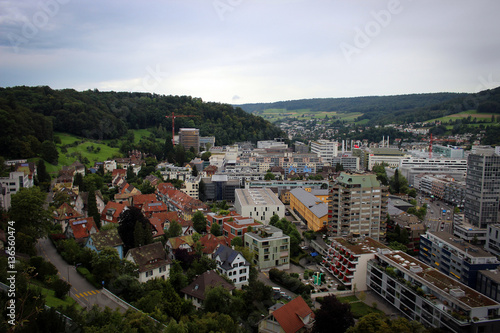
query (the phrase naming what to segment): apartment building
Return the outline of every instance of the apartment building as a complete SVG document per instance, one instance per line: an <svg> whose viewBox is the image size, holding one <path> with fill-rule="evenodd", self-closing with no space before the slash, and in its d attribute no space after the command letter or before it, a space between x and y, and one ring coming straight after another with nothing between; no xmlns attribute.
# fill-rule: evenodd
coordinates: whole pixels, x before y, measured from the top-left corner
<svg viewBox="0 0 500 333"><path fill-rule="evenodd" d="M420 246L419 259L428 265L472 288L476 288L477 273L481 270L497 268L500 264L496 257L480 248L465 242L461 239L455 238L446 232L435 232L429 231L425 234L420 236Z"/></svg>
<svg viewBox="0 0 500 333"><path fill-rule="evenodd" d="M269 225L258 229L254 232L247 232L244 236L244 243L246 247L255 252L254 263L261 270L268 270L272 268L285 269L289 269L290 265L290 237L284 234L282 230L278 228Z"/></svg>
<svg viewBox="0 0 500 333"><path fill-rule="evenodd" d="M324 267L342 283L348 289L356 288L356 291L363 291L367 290L366 276L367 272L367 262L375 258L375 253L382 250L389 251L390 249L381 243L376 241L369 237L363 238L348 238L339 237L333 239L327 246L323 254L323 260L321 264Z"/></svg>
<svg viewBox="0 0 500 333"><path fill-rule="evenodd" d="M342 172L336 180L330 187L331 196L329 206L329 226L331 234L335 237L345 236L352 234L362 237L370 237L376 240L381 240L385 238L386 227L385 224L387 213L387 188L378 181L375 174L367 173L348 173Z"/></svg>
<svg viewBox="0 0 500 333"><path fill-rule="evenodd" d="M405 253L398 251L385 252L381 251L375 254L375 258L368 262L366 279L368 287L382 297L401 312L407 319L421 322L424 326L453 332L464 333L475 332L492 333L497 332L500 324L500 304L452 278Z"/></svg>
<svg viewBox="0 0 500 333"><path fill-rule="evenodd" d="M466 182L466 195L464 209L464 214L466 222L480 228L486 229L489 224L494 224L498 223L498 213L500 201L500 156L495 154L493 149L482 149L477 151L477 154L469 154L468 159L468 166Z"/></svg>

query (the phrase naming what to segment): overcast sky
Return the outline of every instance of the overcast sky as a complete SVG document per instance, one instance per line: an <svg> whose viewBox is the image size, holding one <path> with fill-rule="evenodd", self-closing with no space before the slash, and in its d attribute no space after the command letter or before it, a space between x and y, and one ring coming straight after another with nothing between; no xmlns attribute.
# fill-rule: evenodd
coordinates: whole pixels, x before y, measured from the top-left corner
<svg viewBox="0 0 500 333"><path fill-rule="evenodd" d="M190 95L204 100L236 104L322 97L343 97L434 92L474 92L500 86L500 0L398 0L343 1L325 0L134 0L0 0L0 87L20 85L48 85L54 89L73 88L79 91L96 88L102 91L142 91L176 95Z"/></svg>

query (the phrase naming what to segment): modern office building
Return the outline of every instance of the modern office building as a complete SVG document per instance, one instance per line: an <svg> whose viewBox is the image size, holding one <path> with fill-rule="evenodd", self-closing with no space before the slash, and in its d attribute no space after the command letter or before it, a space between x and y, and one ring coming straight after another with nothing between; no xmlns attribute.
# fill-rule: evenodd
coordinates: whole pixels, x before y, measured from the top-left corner
<svg viewBox="0 0 500 333"><path fill-rule="evenodd" d="M375 254L375 258L368 262L366 279L369 288L386 300L403 314L407 319L421 322L424 326L453 332L464 333L476 332L493 333L497 332L500 324L500 304L476 291L462 283L431 267L409 255L400 251L394 251L387 253L381 251Z"/></svg>
<svg viewBox="0 0 500 333"><path fill-rule="evenodd" d="M210 177L206 177L202 178L204 190L200 195L204 201L220 201L224 200L232 202L236 201L235 200L235 193L236 189L240 188L240 181L237 179L229 179L228 175L215 174Z"/></svg>
<svg viewBox="0 0 500 333"><path fill-rule="evenodd" d="M482 270L478 272L477 284L475 289L481 293L494 300L500 303L500 271L497 269L493 270Z"/></svg>
<svg viewBox="0 0 500 333"><path fill-rule="evenodd" d="M360 170L360 158L356 156L338 156L333 158L331 162L331 166L334 167L338 164L342 165L344 171L355 171Z"/></svg>
<svg viewBox="0 0 500 333"><path fill-rule="evenodd" d="M290 207L306 224L309 230L318 231L327 227L328 221L328 204L324 202L311 193L303 189L293 189L290 193Z"/></svg>
<svg viewBox="0 0 500 333"><path fill-rule="evenodd" d="M487 226L485 250L490 252L498 256L500 256L500 224L491 224Z"/></svg>
<svg viewBox="0 0 500 333"><path fill-rule="evenodd" d="M309 151L309 146L301 142L298 141L294 143L294 152L297 153L308 153Z"/></svg>
<svg viewBox="0 0 500 333"><path fill-rule="evenodd" d="M498 213L500 201L500 156L495 154L493 149L482 149L477 151L477 154L469 154L468 159L468 166L466 182L466 190L464 210L465 221L477 227L486 229L489 224L494 224L498 223Z"/></svg>
<svg viewBox="0 0 500 333"><path fill-rule="evenodd" d="M376 240L382 240L385 236L385 224L387 213L387 188L378 181L375 174L367 173L350 173L342 172L336 180L330 187L331 195L329 206L329 230L334 237L346 236L352 234L362 237L370 237Z"/></svg>
<svg viewBox="0 0 500 333"><path fill-rule="evenodd" d="M488 269L496 269L500 264L496 257L480 248L453 237L448 232L435 232L429 231L425 234L420 236L420 246L419 259L430 266L472 288L475 288L478 271Z"/></svg>
<svg viewBox="0 0 500 333"><path fill-rule="evenodd" d="M338 151L338 142L334 141L323 140L319 140L317 141L312 141L311 144L311 152L317 154L319 158L320 157L323 162L326 162L331 163L332 159L336 157L337 157Z"/></svg>
<svg viewBox="0 0 500 333"><path fill-rule="evenodd" d="M401 173L408 181L409 185L414 186L415 184L415 176L423 173L430 174L445 174L450 176L459 181L464 180L467 172L467 159L457 159L435 158L430 159L426 158L417 158L411 157L409 158L403 158L400 163L399 169Z"/></svg>
<svg viewBox="0 0 500 333"><path fill-rule="evenodd" d="M281 220L285 215L285 206L273 192L268 188L264 188L262 189L236 189L234 206L239 215L250 217L263 223L268 225L270 218L274 215L278 215Z"/></svg>
<svg viewBox="0 0 500 333"><path fill-rule="evenodd" d="M199 129L193 128L180 128L179 131L179 144L180 144L186 149L194 148L197 153L199 151L200 143Z"/></svg>
<svg viewBox="0 0 500 333"><path fill-rule="evenodd" d="M445 146L434 144L432 147L432 153L433 157L455 158L459 159L463 159L464 157L464 149L460 147L448 145L449 146Z"/></svg>
<svg viewBox="0 0 500 333"><path fill-rule="evenodd" d="M254 262L260 270L268 270L272 268L289 269L290 265L290 237L284 234L281 229L269 225L258 229L254 232L246 232L244 236L244 242L245 246L255 253Z"/></svg>

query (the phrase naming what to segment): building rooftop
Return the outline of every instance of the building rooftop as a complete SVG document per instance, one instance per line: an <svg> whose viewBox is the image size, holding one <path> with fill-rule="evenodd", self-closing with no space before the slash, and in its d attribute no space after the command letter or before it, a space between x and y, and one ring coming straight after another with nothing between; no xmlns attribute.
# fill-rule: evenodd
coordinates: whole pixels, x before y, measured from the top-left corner
<svg viewBox="0 0 500 333"><path fill-rule="evenodd" d="M309 192L308 192L301 188L296 188L289 192L298 199L304 206L308 207L311 212L319 218L323 217L328 214L328 205L319 199Z"/></svg>
<svg viewBox="0 0 500 333"><path fill-rule="evenodd" d="M367 173L366 174L341 172L341 173L336 180L340 183L346 185L359 185L363 188L380 187L380 182L376 179L376 175Z"/></svg>
<svg viewBox="0 0 500 333"><path fill-rule="evenodd" d="M389 249L387 246L369 237L361 238L355 238L347 239L343 237L338 237L333 239L333 241L338 243L347 249L354 254L360 255L363 254L374 253L378 251L378 249Z"/></svg>
<svg viewBox="0 0 500 333"><path fill-rule="evenodd" d="M451 246L459 249L472 257L495 257L494 255L486 251L481 248L466 242L462 239L453 237L452 235L446 232L442 231L428 231L427 234L435 237Z"/></svg>
<svg viewBox="0 0 500 333"><path fill-rule="evenodd" d="M481 270L480 273L498 284L500 284L500 270L496 269L494 270Z"/></svg>
<svg viewBox="0 0 500 333"><path fill-rule="evenodd" d="M269 205L284 205L273 192L268 188L252 188L250 189L236 189L235 194L239 199L242 205L260 205L264 206Z"/></svg>
<svg viewBox="0 0 500 333"><path fill-rule="evenodd" d="M392 252L378 255L386 258L393 262L397 268L411 275L416 275L422 280L426 281L425 285L432 289L436 289L442 294L446 294L450 297L454 297L461 302L471 308L500 305L500 304L461 283L439 271L429 266L409 255L400 251L394 251Z"/></svg>

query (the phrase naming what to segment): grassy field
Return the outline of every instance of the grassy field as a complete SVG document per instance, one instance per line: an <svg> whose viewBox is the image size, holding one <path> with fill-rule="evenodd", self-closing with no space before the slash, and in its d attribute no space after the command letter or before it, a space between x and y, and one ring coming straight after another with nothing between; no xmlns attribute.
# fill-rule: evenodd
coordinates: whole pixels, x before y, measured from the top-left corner
<svg viewBox="0 0 500 333"><path fill-rule="evenodd" d="M323 119L327 117L332 120L336 120L338 119L348 121L353 121L358 117L362 115L362 113L345 113L333 111L312 111L309 109L299 109L295 110L277 109L267 109L260 112L254 114L262 117L270 122L274 122L278 120L289 118L297 118L300 120Z"/></svg>
<svg viewBox="0 0 500 333"><path fill-rule="evenodd" d="M55 133L61 140L61 144L57 144L57 146L59 153L58 165L53 165L46 163L47 170L53 177L57 175L62 166L68 166L78 160L80 156L88 159L89 163L86 164L87 168L93 166L95 162L104 161L116 157L122 157L118 147L110 147L111 140L92 140L65 133ZM143 137L147 137L152 133L148 130L142 129L140 130L133 130L134 134L134 142L138 143ZM63 147L67 150L63 152Z"/></svg>
<svg viewBox="0 0 500 333"><path fill-rule="evenodd" d="M489 114L485 113L478 114L476 110L469 110L450 115L443 117L437 118L430 120L426 121L426 123L431 122L437 121L441 121L442 123L446 123L458 119L462 119L467 118L471 115L471 119L474 119L478 121L483 120L487 121L485 122L487 123L491 123L491 118L493 114ZM497 116L496 114L495 117Z"/></svg>
<svg viewBox="0 0 500 333"><path fill-rule="evenodd" d="M361 301L355 296L347 296L345 297L338 297L338 300L343 303L349 303L351 307L351 313L352 311L354 317L356 318L360 318L370 313L382 313L382 311L368 305Z"/></svg>

